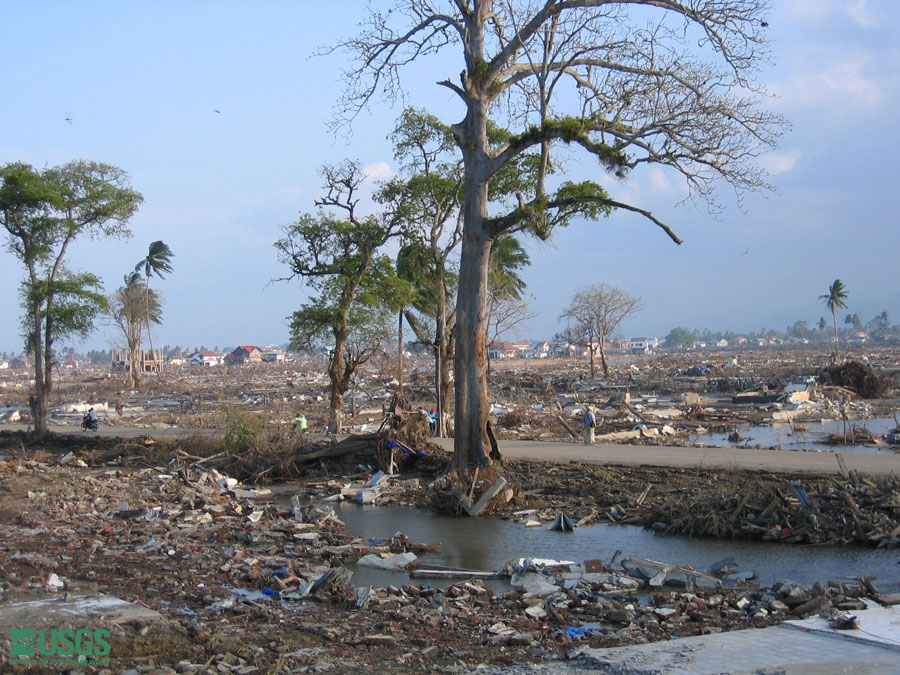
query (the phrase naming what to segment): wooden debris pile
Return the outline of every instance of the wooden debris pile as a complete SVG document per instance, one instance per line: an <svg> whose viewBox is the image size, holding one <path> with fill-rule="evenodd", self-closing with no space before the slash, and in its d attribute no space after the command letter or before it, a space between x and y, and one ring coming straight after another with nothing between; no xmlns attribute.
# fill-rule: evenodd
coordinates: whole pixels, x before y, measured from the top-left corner
<svg viewBox="0 0 900 675"><path fill-rule="evenodd" d="M882 547L900 547L900 476L861 476L842 467L843 475L804 475L802 480L784 474L744 471L688 470L659 467L602 467L578 463L548 467L510 461L504 465L504 476L522 486L513 501L501 510L503 517L517 519L525 512L547 514L539 519L549 521L562 509L580 526L594 522L640 525L660 531L676 534L799 543L861 544Z"/></svg>
<svg viewBox="0 0 900 675"><path fill-rule="evenodd" d="M857 543L881 546L900 546L900 491L896 478L884 479L893 482L889 490L871 480L854 477L844 483L831 478L808 481L788 481L787 485L775 486L751 483L738 493L715 493L697 488L678 494L658 494L655 498L649 488L629 504L612 506L606 515L611 522L641 524L673 534L735 538L756 538L768 541L816 543Z"/></svg>

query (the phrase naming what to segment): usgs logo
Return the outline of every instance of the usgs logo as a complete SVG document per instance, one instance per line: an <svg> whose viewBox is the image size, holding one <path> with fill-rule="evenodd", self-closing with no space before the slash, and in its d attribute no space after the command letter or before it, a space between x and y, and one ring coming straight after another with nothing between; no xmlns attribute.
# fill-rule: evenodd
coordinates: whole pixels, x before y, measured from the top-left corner
<svg viewBox="0 0 900 675"><path fill-rule="evenodd" d="M109 638L111 633L105 629L97 629L93 630L83 629L75 631L68 629L55 630L35 629L10 629L10 656L30 658L53 657L106 657L110 651Z"/></svg>

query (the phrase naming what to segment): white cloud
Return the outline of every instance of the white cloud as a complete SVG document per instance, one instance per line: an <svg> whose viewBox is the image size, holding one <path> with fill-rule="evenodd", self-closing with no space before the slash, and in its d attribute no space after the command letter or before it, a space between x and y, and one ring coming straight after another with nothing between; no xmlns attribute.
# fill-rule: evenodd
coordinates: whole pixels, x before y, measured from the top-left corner
<svg viewBox="0 0 900 675"><path fill-rule="evenodd" d="M792 23L811 27L820 25L832 15L834 11L834 6L832 0L785 0L779 8L783 10L787 15Z"/></svg>
<svg viewBox="0 0 900 675"><path fill-rule="evenodd" d="M772 176L778 175L784 173L793 169L802 155L801 150L791 150L784 152L767 154L760 159L760 163L765 170Z"/></svg>
<svg viewBox="0 0 900 675"><path fill-rule="evenodd" d="M650 185L654 191L669 193L678 191L678 187L675 186L663 170L659 168L653 168L650 172L649 177Z"/></svg>
<svg viewBox="0 0 900 675"><path fill-rule="evenodd" d="M873 14L869 8L867 0L850 0L846 7L848 15L857 23L866 28L870 28L876 26L876 20Z"/></svg>
<svg viewBox="0 0 900 675"><path fill-rule="evenodd" d="M368 181L383 180L391 177L395 174L387 162L380 162L363 167L363 173Z"/></svg>
<svg viewBox="0 0 900 675"><path fill-rule="evenodd" d="M869 53L852 53L845 50L827 59L817 59L814 67L797 69L795 74L789 81L772 84L771 91L780 98L781 105L788 109L816 109L820 111L857 111L861 108L875 108L882 104L886 97L877 77L871 74L874 58Z"/></svg>

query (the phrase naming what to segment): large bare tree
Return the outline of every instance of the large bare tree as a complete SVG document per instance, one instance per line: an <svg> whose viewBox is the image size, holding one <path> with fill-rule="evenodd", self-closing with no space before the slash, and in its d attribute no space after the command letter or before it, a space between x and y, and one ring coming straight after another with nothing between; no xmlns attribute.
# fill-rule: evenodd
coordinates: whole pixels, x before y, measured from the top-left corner
<svg viewBox="0 0 900 675"><path fill-rule="evenodd" d="M767 187L764 175L752 160L775 141L783 121L761 109L753 78L756 68L767 57L765 0L452 0L398 0L390 11L372 10L356 36L341 43L356 59L347 71L347 87L338 121L348 121L373 100L401 95L400 70L410 63L448 49L459 50L464 65L459 77L438 82L456 95L464 108L464 118L451 127L464 163L463 233L457 307L455 446L453 469L490 464L485 340L487 327L487 279L492 241L504 234L526 231L546 239L554 228L577 218L596 219L618 209L640 214L680 244L677 234L645 208L611 198L599 182L555 182L552 188L544 178L559 164L551 161L551 153L564 146L597 158L600 178L624 177L643 164L662 165L683 176L691 194L716 209L715 184L724 180L739 193ZM503 168L525 153L539 155L538 180L518 194L518 204L504 212L489 211L489 188ZM500 141L489 140L488 128L499 117L510 133Z"/></svg>
<svg viewBox="0 0 900 675"><path fill-rule="evenodd" d="M572 329L571 334L588 345L590 354L590 369L591 377L595 377L594 354L599 352L604 373L607 378L609 373L605 347L607 341L623 320L640 310L643 306L640 299L629 294L619 287L601 283L578 289L574 294L569 304L562 312L559 318L569 321Z"/></svg>

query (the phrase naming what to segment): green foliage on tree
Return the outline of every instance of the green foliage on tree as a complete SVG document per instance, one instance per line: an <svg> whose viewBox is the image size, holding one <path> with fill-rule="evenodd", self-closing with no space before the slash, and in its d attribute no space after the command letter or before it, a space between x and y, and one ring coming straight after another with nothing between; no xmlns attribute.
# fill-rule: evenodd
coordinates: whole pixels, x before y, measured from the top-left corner
<svg viewBox="0 0 900 675"><path fill-rule="evenodd" d="M35 391L31 401L36 434L39 438L47 432L47 409L53 383L52 374L56 342L68 337L85 336L92 330L94 319L107 307L101 283L96 275L68 270L65 265L65 257L71 243L79 237L130 237L127 223L142 201L142 196L131 188L127 174L117 167L90 161L73 161L61 166L39 171L24 163L12 163L0 168L0 222L6 231L8 248L24 266L26 273L20 292L24 313L23 324L28 352L34 356Z"/></svg>
<svg viewBox="0 0 900 675"><path fill-rule="evenodd" d="M150 314L151 299L150 282L151 277L155 276L161 279L174 270L171 263L173 254L168 245L159 240L151 243L148 248L148 255L135 265L135 272L143 271L146 282L145 286L146 302L148 309L145 315L145 325L151 354L154 350L150 322L158 323L162 321L152 321ZM159 367L163 367L160 362Z"/></svg>
<svg viewBox="0 0 900 675"><path fill-rule="evenodd" d="M385 184L375 197L384 206L392 219L403 223L406 241L398 256L398 275L412 283L414 297L410 310L403 313L420 342L433 350L436 362L438 410L442 412L449 407L450 384L449 365L455 350L455 301L457 282L457 251L462 233L463 162L451 128L427 112L409 108L403 112L390 138L394 142L396 159L401 168L400 173ZM524 285L516 270L528 264L528 256L515 239L509 236L498 238L491 250L491 287L495 294L487 313L496 320L502 312L499 303L521 302ZM521 157L507 164L492 181L488 199L499 205L509 203L517 191L524 190L535 180L537 157L524 152ZM486 132L491 142L496 144L508 141L509 133L490 124ZM443 415L439 415L439 434L442 430Z"/></svg>
<svg viewBox="0 0 900 675"><path fill-rule="evenodd" d="M488 442L490 408L486 390L487 278L491 249L498 236L526 231L546 240L554 229L579 219L594 219L615 209L642 214L678 243L676 234L644 208L611 198L603 183L611 176L623 178L642 165L662 165L683 176L692 196L704 199L716 210L715 184L723 179L739 193L768 187L763 172L753 161L779 135L781 119L761 108L751 78L767 54L764 32L767 3L763 0L731 0L692 2L557 0L535 3L505 3L489 0L464 0L439 6L427 0L402 0L388 13L373 8L356 35L339 44L354 58L346 74L347 87L338 121L348 121L373 100L398 96L401 71L407 64L452 49L463 66L438 83L457 95L465 115L450 128L463 159L462 237L457 314L455 469L489 464L496 452ZM491 190L505 168L525 157L521 170L535 169L527 188L512 192L515 202L502 209L491 203ZM551 170L578 153L595 161L597 179L581 182L548 181ZM491 129L505 129L492 139Z"/></svg>
<svg viewBox="0 0 900 675"><path fill-rule="evenodd" d="M408 297L407 284L396 276L392 260L381 249L389 240L402 234L401 224L382 216L359 216L357 212L360 190L365 178L358 162L346 161L340 164L324 166L325 195L315 203L320 209L314 214L302 214L298 220L281 228L285 236L274 243L280 262L288 266L290 273L284 280L297 279L316 294L290 317L291 347L295 349L330 348L328 371L331 386L329 427L338 432L341 426L342 397L349 389L356 370L380 350L390 331L389 318Z"/></svg>
<svg viewBox="0 0 900 675"><path fill-rule="evenodd" d="M128 353L129 365L129 388L136 389L140 387L141 364L142 360L141 349L143 327L152 323L160 324L162 320L161 299L156 292L147 288L141 275L136 271L124 276L124 285L115 291L109 299L109 313L115 324L122 332Z"/></svg>
<svg viewBox="0 0 900 675"><path fill-rule="evenodd" d="M695 332L686 327L674 327L668 334L664 340L664 345L668 348L690 347L697 338L697 336Z"/></svg>
<svg viewBox="0 0 900 675"><path fill-rule="evenodd" d="M829 288L827 293L818 298L824 302L826 308L833 314L834 338L834 360L838 361L838 340L836 320L836 310L846 308L846 300L848 296L847 292L843 283L840 279L836 279Z"/></svg>

